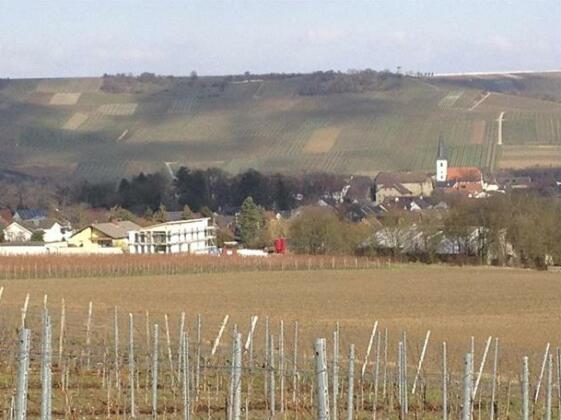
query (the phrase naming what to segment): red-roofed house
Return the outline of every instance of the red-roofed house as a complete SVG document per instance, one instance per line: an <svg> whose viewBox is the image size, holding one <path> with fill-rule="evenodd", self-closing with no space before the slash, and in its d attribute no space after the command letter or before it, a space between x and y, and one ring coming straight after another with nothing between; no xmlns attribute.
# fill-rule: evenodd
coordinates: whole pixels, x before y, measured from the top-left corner
<svg viewBox="0 0 561 420"><path fill-rule="evenodd" d="M483 180L483 176L481 170L476 167L448 167L446 182L469 183L477 183L482 184Z"/></svg>
<svg viewBox="0 0 561 420"><path fill-rule="evenodd" d="M436 176L437 186L445 192L457 192L469 196L475 196L483 191L484 186L483 175L480 169L476 167L448 167L448 162L445 153L444 144L442 138L439 138L438 153L436 163Z"/></svg>
<svg viewBox="0 0 561 420"><path fill-rule="evenodd" d="M450 167L447 171L446 182L438 184L444 191L449 193L458 192L464 195L470 196L474 196L482 192L484 186L483 179L483 175L480 169L475 167Z"/></svg>

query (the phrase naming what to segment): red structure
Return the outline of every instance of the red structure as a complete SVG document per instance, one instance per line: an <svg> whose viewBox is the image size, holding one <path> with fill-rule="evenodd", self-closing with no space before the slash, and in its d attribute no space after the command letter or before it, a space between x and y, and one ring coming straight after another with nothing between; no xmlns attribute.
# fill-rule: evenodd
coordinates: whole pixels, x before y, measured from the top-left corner
<svg viewBox="0 0 561 420"><path fill-rule="evenodd" d="M278 238L274 240L275 253L280 254L284 254L286 250L286 238Z"/></svg>

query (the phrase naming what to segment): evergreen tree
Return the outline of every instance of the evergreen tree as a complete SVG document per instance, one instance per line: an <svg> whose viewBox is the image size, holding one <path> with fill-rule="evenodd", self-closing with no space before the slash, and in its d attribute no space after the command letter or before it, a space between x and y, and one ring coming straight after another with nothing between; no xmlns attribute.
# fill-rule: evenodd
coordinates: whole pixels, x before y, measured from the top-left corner
<svg viewBox="0 0 561 420"><path fill-rule="evenodd" d="M286 179L281 175L277 175L274 189L275 205L278 210L291 210L294 206L294 198L292 192L291 185L288 184Z"/></svg>
<svg viewBox="0 0 561 420"><path fill-rule="evenodd" d="M237 189L234 201L234 205L238 205L244 201L247 197L252 197L252 200L257 204L266 208L270 208L271 202L271 189L268 180L268 178L256 170L250 169L237 177Z"/></svg>
<svg viewBox="0 0 561 420"><path fill-rule="evenodd" d="M162 204L161 204L157 211L153 214L152 220L156 222L163 223L168 221L167 218L167 212L166 207Z"/></svg>
<svg viewBox="0 0 561 420"><path fill-rule="evenodd" d="M212 211L209 207L205 206L200 209L200 213L202 217L212 218L213 217L213 213Z"/></svg>
<svg viewBox="0 0 561 420"><path fill-rule="evenodd" d="M262 211L253 201L252 197L247 197L242 204L238 222L239 234L243 244L250 245L257 240L261 232L264 222Z"/></svg>
<svg viewBox="0 0 561 420"><path fill-rule="evenodd" d="M187 205L196 212L200 211L202 207L209 206L211 203L211 197L207 177L204 171L198 170L192 171L187 168L181 167L177 174L177 178L175 182L179 204Z"/></svg>
<svg viewBox="0 0 561 420"><path fill-rule="evenodd" d="M187 205L186 204L183 208L182 213L182 217L184 220L188 220L193 218L193 213L189 206Z"/></svg>
<svg viewBox="0 0 561 420"><path fill-rule="evenodd" d="M35 242L43 242L44 238L44 232L41 230L37 230L33 232L31 236L30 241Z"/></svg>

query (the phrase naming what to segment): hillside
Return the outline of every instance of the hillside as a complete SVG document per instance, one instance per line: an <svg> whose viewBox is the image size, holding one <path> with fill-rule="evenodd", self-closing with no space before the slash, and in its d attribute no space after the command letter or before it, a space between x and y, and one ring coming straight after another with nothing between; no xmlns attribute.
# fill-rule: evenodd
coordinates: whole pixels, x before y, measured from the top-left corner
<svg viewBox="0 0 561 420"><path fill-rule="evenodd" d="M322 76L321 83L308 74L279 77L205 77L191 78L114 76L101 78L0 80L0 170L18 171L27 174L91 179L114 179L141 171L170 170L182 165L193 167L219 167L231 172L252 168L265 171L324 171L349 174L374 174L380 170L432 170L439 133L445 138L452 165L475 165L488 171L500 167L516 167L540 165L561 165L561 73L431 78L395 77L377 78L365 88L351 84L344 78L332 83L333 76ZM503 113L502 146L498 146L499 116Z"/></svg>

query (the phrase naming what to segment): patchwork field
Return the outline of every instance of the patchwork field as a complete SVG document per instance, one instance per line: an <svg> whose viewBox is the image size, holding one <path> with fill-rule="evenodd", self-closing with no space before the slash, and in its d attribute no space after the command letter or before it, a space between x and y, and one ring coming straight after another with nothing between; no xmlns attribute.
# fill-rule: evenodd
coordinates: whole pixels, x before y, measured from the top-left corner
<svg viewBox="0 0 561 420"><path fill-rule="evenodd" d="M55 93L51 98L49 104L52 105L60 105L62 106L75 105L78 101L80 97L81 93Z"/></svg>
<svg viewBox="0 0 561 420"><path fill-rule="evenodd" d="M88 118L88 115L80 112L77 112L70 117L62 127L64 129L71 130L75 130L79 128Z"/></svg>
<svg viewBox="0 0 561 420"><path fill-rule="evenodd" d="M304 150L306 152L315 154L320 153L328 153L332 148L335 144L340 133L340 130L337 128L325 128L314 131L309 139L306 143Z"/></svg>
<svg viewBox="0 0 561 420"><path fill-rule="evenodd" d="M557 146L545 145L529 145L505 146L503 145L500 149L499 167L507 169L518 169L532 167L555 167L561 165L561 145Z"/></svg>
<svg viewBox="0 0 561 420"><path fill-rule="evenodd" d="M223 78L200 77L196 83L186 78L162 78L157 82L138 82L134 89L119 91L102 90L103 78L10 80L0 82L0 141L5 157L1 169L24 170L32 161L34 167L67 166L69 175L90 180L110 179L128 175L122 162L133 161L144 170L161 169L167 160L194 167L206 167L211 161L227 171L236 172L251 168L267 171L293 172L314 171L374 175L380 170L433 170L438 135L444 136L452 165L477 166L487 171L492 170L502 156L508 157L508 153L496 153L498 117L504 111L503 140L504 145L561 145L561 79L554 74L477 79L469 78L418 79L405 76L395 87L359 93L336 93L310 96L300 93L307 77L303 75L279 80L253 80L249 82L228 82ZM550 158L532 160L529 165L550 165ZM509 167L507 161L498 162L499 167Z"/></svg>

